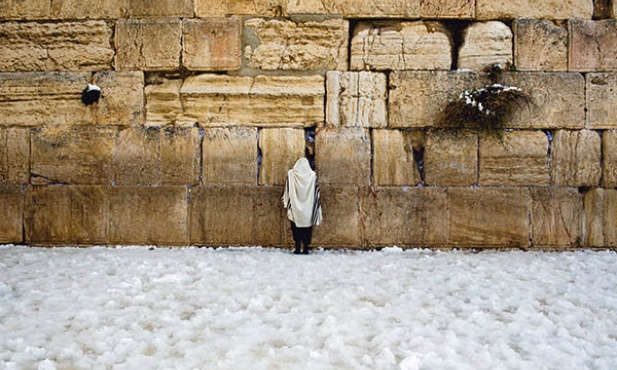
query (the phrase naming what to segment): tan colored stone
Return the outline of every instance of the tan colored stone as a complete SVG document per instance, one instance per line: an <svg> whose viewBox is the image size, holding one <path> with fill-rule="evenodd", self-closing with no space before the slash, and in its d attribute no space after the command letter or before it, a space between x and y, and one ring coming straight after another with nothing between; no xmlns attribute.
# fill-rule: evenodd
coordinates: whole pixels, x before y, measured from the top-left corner
<svg viewBox="0 0 617 370"><path fill-rule="evenodd" d="M549 141L545 133L541 131L512 131L503 133L501 138L490 134L482 135L480 142L479 159L479 186L548 186L550 181L548 155Z"/></svg>
<svg viewBox="0 0 617 370"><path fill-rule="evenodd" d="M116 130L108 127L63 127L59 128L36 128L32 134L32 145L31 180L33 184L54 184L58 183L83 185L90 184L112 184L114 180L113 166L115 146Z"/></svg>
<svg viewBox="0 0 617 370"><path fill-rule="evenodd" d="M372 130L373 146L373 183L377 186L414 186L418 184L422 181L418 166L414 159L413 139L412 132L408 131L392 130Z"/></svg>
<svg viewBox="0 0 617 370"><path fill-rule="evenodd" d="M116 50L115 67L119 70L158 70L169 71L178 70L180 66L182 27L181 19L171 18L155 18L151 19L119 19L116 24L115 41Z"/></svg>
<svg viewBox="0 0 617 370"><path fill-rule="evenodd" d="M613 189L592 189L584 195L585 221L585 230L584 247L617 247L617 190Z"/></svg>
<svg viewBox="0 0 617 370"><path fill-rule="evenodd" d="M387 126L387 78L385 74L368 72L350 72L328 71L326 82L327 97L326 110L326 125L336 127L340 126L353 127L368 127L383 128Z"/></svg>
<svg viewBox="0 0 617 370"><path fill-rule="evenodd" d="M22 128L0 128L0 184L28 184L30 177L30 130Z"/></svg>
<svg viewBox="0 0 617 370"><path fill-rule="evenodd" d="M163 125L174 124L184 120L182 104L180 96L180 92L183 82L181 79L166 80L159 84L145 86L146 114L146 122L150 125Z"/></svg>
<svg viewBox="0 0 617 370"><path fill-rule="evenodd" d="M0 185L0 203L2 206L2 210L0 213L0 243L23 243L23 226L24 194L21 186L17 185Z"/></svg>
<svg viewBox="0 0 617 370"><path fill-rule="evenodd" d="M195 4L195 15L198 17L218 17L234 15L235 16L255 16L278 17L282 15L284 5L286 0L219 0L215 1L209 0L194 0Z"/></svg>
<svg viewBox="0 0 617 370"><path fill-rule="evenodd" d="M529 222L531 211L531 196L529 190L525 188L450 188L447 190L449 209L448 216L449 244L460 246L497 246L515 248L524 248L530 245L530 227Z"/></svg>
<svg viewBox="0 0 617 370"><path fill-rule="evenodd" d="M551 152L551 171L552 185L559 186L588 187L594 187L599 186L602 173L601 164L601 137L597 132L588 130L569 131L563 130L558 130L554 135Z"/></svg>
<svg viewBox="0 0 617 370"><path fill-rule="evenodd" d="M503 23L498 21L472 23L463 33L463 44L458 52L458 69L463 69L481 71L493 65L498 64L505 68L512 64L513 42L513 37L511 29Z"/></svg>
<svg viewBox="0 0 617 370"><path fill-rule="evenodd" d="M433 186L469 186L478 182L478 137L476 133L468 132L440 131L430 131L427 136L424 157L424 170L425 184Z"/></svg>
<svg viewBox="0 0 617 370"><path fill-rule="evenodd" d="M322 224L313 228L313 246L352 247L358 247L360 243L359 196L357 187L345 187L327 186L320 186L320 190L323 220ZM288 244L293 244L289 222L285 216Z"/></svg>
<svg viewBox="0 0 617 370"><path fill-rule="evenodd" d="M126 0L128 3L128 7L129 17L133 18L146 17L193 17L194 14L193 9L193 0L158 0L154 1L144 0Z"/></svg>
<svg viewBox="0 0 617 370"><path fill-rule="evenodd" d="M577 18L591 19L593 14L593 0L548 0L544 1L530 0L521 0L517 1L505 0L476 0L476 15L477 19L487 20L498 19L532 18L543 19L555 19L560 20L564 19Z"/></svg>
<svg viewBox="0 0 617 370"><path fill-rule="evenodd" d="M323 76L274 76L236 77L224 75L204 74L187 78L181 90L182 105L186 117L195 119L205 126L232 126L236 125L265 127L306 126L323 125L324 119L324 99L325 93L324 80Z"/></svg>
<svg viewBox="0 0 617 370"><path fill-rule="evenodd" d="M8 22L0 23L0 70L5 71L84 71L111 68L111 64L114 54L110 41L112 30L104 21L87 21L83 22L50 23L20 22Z"/></svg>
<svg viewBox="0 0 617 370"><path fill-rule="evenodd" d="M215 246L241 245L278 246L282 245L282 227L289 227L288 222L283 222L284 212L280 199L283 193L283 187L263 187L251 186L229 187L200 187L191 188L190 215L190 240L191 244Z"/></svg>
<svg viewBox="0 0 617 370"><path fill-rule="evenodd" d="M339 129L327 129L319 130L316 135L316 153L315 158L317 171L320 183L336 185L363 186L370 186L370 162L371 149L370 138L367 130L360 128L341 128Z"/></svg>
<svg viewBox="0 0 617 370"><path fill-rule="evenodd" d="M48 0L50 4L50 14L53 19L114 19L124 18L129 16L129 0L108 0L104 1L94 0Z"/></svg>
<svg viewBox="0 0 617 370"><path fill-rule="evenodd" d="M538 187L531 189L532 202L532 217L531 221L532 233L532 242L535 247L577 247L581 242L583 227L583 219L584 215L582 197L575 188L542 188Z"/></svg>
<svg viewBox="0 0 617 370"><path fill-rule="evenodd" d="M206 128L205 133L202 152L203 156L203 184L208 185L257 185L257 129L248 127L232 127L230 128Z"/></svg>
<svg viewBox="0 0 617 370"><path fill-rule="evenodd" d="M185 19L183 22L183 46L182 63L188 70L215 71L237 70L241 68L242 60L241 35L242 33L242 21L237 18L210 18L206 19Z"/></svg>
<svg viewBox="0 0 617 370"><path fill-rule="evenodd" d="M437 22L402 22L387 21L383 22L362 22L355 28L353 38L351 42L351 54L350 69L355 70L450 70L452 62L452 36L445 26Z"/></svg>
<svg viewBox="0 0 617 370"><path fill-rule="evenodd" d="M341 19L295 21L288 19L271 19L255 18L244 21L244 32L251 35L245 48L244 56L249 67L265 70L313 71L325 69L332 70L347 70L348 65L347 60L348 49L349 25L348 21Z"/></svg>
<svg viewBox="0 0 617 370"><path fill-rule="evenodd" d="M186 187L180 186L176 187L109 187L109 240L110 244L165 245L187 245L189 240L188 225L188 191Z"/></svg>
<svg viewBox="0 0 617 370"><path fill-rule="evenodd" d="M453 18L458 19L470 19L475 17L475 0L420 0L421 16L423 18L445 18L449 19Z"/></svg>
<svg viewBox="0 0 617 370"><path fill-rule="evenodd" d="M547 20L539 20L527 18L517 19L513 22L514 43L514 63L517 69L521 71L567 71L568 67L568 31L566 28Z"/></svg>
<svg viewBox="0 0 617 370"><path fill-rule="evenodd" d="M603 171L602 182L602 187L607 188L617 188L617 130L610 130L604 132L602 135L602 167Z"/></svg>
<svg viewBox="0 0 617 370"><path fill-rule="evenodd" d="M36 19L44 19L50 17L50 4L51 0L31 0L27 1L19 0L5 0L0 2L0 20L11 19L33 20Z"/></svg>
<svg viewBox="0 0 617 370"><path fill-rule="evenodd" d="M287 5L286 9L288 14L314 14L341 15L346 18L418 18L420 14L419 4L419 0L404 1L406 0L287 0Z"/></svg>
<svg viewBox="0 0 617 370"><path fill-rule="evenodd" d="M614 93L617 91L617 73L590 73L586 75L586 91L587 123L586 128L593 129L613 129L617 128L617 113L614 108L617 104L617 94Z"/></svg>
<svg viewBox="0 0 617 370"><path fill-rule="evenodd" d="M568 23L570 39L569 40L569 70L574 71L617 71L617 20L613 19L609 20L588 20L570 19Z"/></svg>
<svg viewBox="0 0 617 370"><path fill-rule="evenodd" d="M290 128L278 128L274 129L262 129L259 133L259 147L261 151L261 166L259 172L259 185L285 185L287 172L294 164L297 159L304 156L305 142L305 134L303 130Z"/></svg>
<svg viewBox="0 0 617 370"><path fill-rule="evenodd" d="M128 72L103 71L95 74L93 80L94 84L101 88L101 97L96 106L96 123L99 125L118 125L129 126L142 124L144 120L143 110L144 104L144 77L142 72Z"/></svg>

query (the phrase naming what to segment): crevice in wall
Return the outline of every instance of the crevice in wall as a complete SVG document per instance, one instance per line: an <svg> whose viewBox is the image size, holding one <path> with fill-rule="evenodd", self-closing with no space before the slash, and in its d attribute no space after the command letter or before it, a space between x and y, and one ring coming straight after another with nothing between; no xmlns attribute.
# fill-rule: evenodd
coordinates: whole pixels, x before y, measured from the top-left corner
<svg viewBox="0 0 617 370"><path fill-rule="evenodd" d="M198 185L202 183L205 175L204 172L204 157L203 159L204 148L203 148L205 141L205 130L203 127L199 127L199 133L200 137L199 146L199 168Z"/></svg>
<svg viewBox="0 0 617 370"><path fill-rule="evenodd" d="M460 49L463 45L464 41L464 32L471 22L466 20L443 20L442 23L451 33L451 43L452 41L451 50L451 57L452 59L451 70L458 70L458 57Z"/></svg>
<svg viewBox="0 0 617 370"><path fill-rule="evenodd" d="M348 70L351 70L352 52L352 42L355 32L356 28L359 24L361 20L353 19L348 19L349 23L348 38L347 43L348 41L347 50L347 62Z"/></svg>
<svg viewBox="0 0 617 370"><path fill-rule="evenodd" d="M369 129L369 154L370 158L369 169L369 186L372 188L374 184L374 137L373 132L373 128Z"/></svg>
<svg viewBox="0 0 617 370"><path fill-rule="evenodd" d="M608 19L612 18L611 13L612 8L614 5L612 4L613 0L593 0L593 20L597 20Z"/></svg>
<svg viewBox="0 0 617 370"><path fill-rule="evenodd" d="M261 169L263 155L262 150L259 144L260 142L260 136L262 128L258 128L256 136L257 144L257 157L256 159L257 163L257 167L256 175L257 177L256 182L259 186L259 181Z"/></svg>
<svg viewBox="0 0 617 370"><path fill-rule="evenodd" d="M423 186L425 182L424 161L424 153L425 151L423 146L420 150L413 149L413 155L415 164L418 168L421 180L420 186Z"/></svg>
<svg viewBox="0 0 617 370"><path fill-rule="evenodd" d="M549 181L552 182L550 179L551 175L552 165L552 146L553 142L554 132L550 130L543 130L543 131L547 137L548 144L547 149L547 163L549 174Z"/></svg>
<svg viewBox="0 0 617 370"><path fill-rule="evenodd" d="M604 143L603 137L604 131L602 130L596 130L600 138L600 175L599 182L596 186L602 186L604 178L604 148L603 141Z"/></svg>

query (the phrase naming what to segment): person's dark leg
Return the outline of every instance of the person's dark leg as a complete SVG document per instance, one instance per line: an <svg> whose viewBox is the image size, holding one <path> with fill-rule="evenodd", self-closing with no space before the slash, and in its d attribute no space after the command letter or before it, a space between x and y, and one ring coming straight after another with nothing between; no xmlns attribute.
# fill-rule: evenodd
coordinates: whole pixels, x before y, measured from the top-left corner
<svg viewBox="0 0 617 370"><path fill-rule="evenodd" d="M291 228L295 246L294 254L301 254L301 234L300 230L296 226L294 222L291 222Z"/></svg>
<svg viewBox="0 0 617 370"><path fill-rule="evenodd" d="M305 254L309 254L309 251L312 238L312 227L308 227L303 230L303 249L302 253Z"/></svg>

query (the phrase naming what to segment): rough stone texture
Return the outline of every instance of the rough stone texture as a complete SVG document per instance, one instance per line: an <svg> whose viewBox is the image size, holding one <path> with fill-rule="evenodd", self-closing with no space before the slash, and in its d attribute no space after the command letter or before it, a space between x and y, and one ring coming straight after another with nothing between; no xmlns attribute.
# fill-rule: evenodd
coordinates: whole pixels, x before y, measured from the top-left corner
<svg viewBox="0 0 617 370"><path fill-rule="evenodd" d="M617 131L613 130L603 132L602 137L602 166L603 170L602 183L602 187L607 188L613 188L617 187Z"/></svg>
<svg viewBox="0 0 617 370"><path fill-rule="evenodd" d="M568 21L570 39L569 40L569 69L572 71L617 71L617 20L613 19L609 20L600 20L596 21L572 19Z"/></svg>
<svg viewBox="0 0 617 370"><path fill-rule="evenodd" d="M84 22L49 23L39 23L29 22L25 23L11 22L0 23L0 71L84 71L106 69L111 68L114 52L110 43L112 32L111 28L103 21L86 21Z"/></svg>
<svg viewBox="0 0 617 370"><path fill-rule="evenodd" d="M385 74L368 72L347 72L331 71L327 73L326 84L327 101L326 106L326 122L327 126L366 127L382 128L387 126L387 78Z"/></svg>
<svg viewBox="0 0 617 370"><path fill-rule="evenodd" d="M357 187L347 187L327 186L320 186L321 203L322 207L323 223L319 226L314 227L312 246L358 247L361 242L359 212L359 191ZM293 245L293 241L290 228L290 225L285 212L286 239L288 245Z"/></svg>
<svg viewBox="0 0 617 370"><path fill-rule="evenodd" d="M254 16L277 17L282 15L284 5L286 0L219 0L215 1L209 0L193 0L195 3L195 15L198 17L219 17L233 15L239 16L244 15Z"/></svg>
<svg viewBox="0 0 617 370"><path fill-rule="evenodd" d="M288 229L289 223L283 222L284 212L280 199L283 193L283 187L259 187L253 186L231 187L200 187L191 188L190 213L190 240L191 244L214 246L227 245L239 245L280 246L282 242L282 230L284 224Z"/></svg>
<svg viewBox="0 0 617 370"><path fill-rule="evenodd" d="M449 188L447 191L449 208L448 217L449 244L463 246L499 246L515 248L524 248L530 245L530 228L529 221L531 210L531 198L529 190L524 188Z"/></svg>
<svg viewBox="0 0 617 370"><path fill-rule="evenodd" d="M85 73L44 73L32 72L30 73L0 73L0 125L13 126L67 125L90 124L94 123L94 108L83 105L81 101L81 93L90 81L90 75Z"/></svg>
<svg viewBox="0 0 617 370"><path fill-rule="evenodd" d="M576 188L538 188L531 188L532 206L532 217L531 221L532 233L532 242L535 247L577 247L581 242L583 226L583 219L584 215L582 197Z"/></svg>
<svg viewBox="0 0 617 370"><path fill-rule="evenodd" d="M27 1L19 0L5 0L0 3L0 19L25 19L23 20L43 19L49 17L50 9L50 0L31 0Z"/></svg>
<svg viewBox="0 0 617 370"><path fill-rule="evenodd" d="M234 127L232 128L206 128L204 137L202 154L203 156L203 184L208 185L257 185L257 129L248 127Z"/></svg>
<svg viewBox="0 0 617 370"><path fill-rule="evenodd" d="M105 187L99 186L30 186L27 190L27 196L25 214L25 230L27 243L42 244L69 244L76 245L101 244L107 243L107 229L109 201ZM144 222L143 228L148 223Z"/></svg>
<svg viewBox="0 0 617 370"><path fill-rule="evenodd" d="M105 184L112 185L114 178L114 159L116 130L108 127L83 127L38 128L32 131L31 157L31 183L36 184Z"/></svg>
<svg viewBox="0 0 617 370"><path fill-rule="evenodd" d="M331 70L347 70L348 64L347 56L348 52L349 22L345 20L338 19L295 21L284 19L271 19L254 18L245 21L244 25L247 43L244 54L249 67L265 70L286 70L297 71L326 69Z"/></svg>
<svg viewBox="0 0 617 370"><path fill-rule="evenodd" d="M174 79L170 80L166 79L159 84L149 85L145 86L146 110L146 123L149 125L164 125L173 124L179 121L183 121L183 110L180 96L180 92L183 82L181 79Z"/></svg>
<svg viewBox="0 0 617 370"><path fill-rule="evenodd" d="M169 71L178 70L180 66L182 27L181 19L171 18L155 18L151 19L121 19L116 22L115 43L116 48L115 67L120 70L142 70L146 71L157 70Z"/></svg>
<svg viewBox="0 0 617 370"><path fill-rule="evenodd" d="M424 172L425 182L427 185L444 186L469 186L478 182L478 137L476 133L468 132L436 131L430 131L427 135L424 156Z"/></svg>
<svg viewBox="0 0 617 370"><path fill-rule="evenodd" d="M346 18L418 18L420 14L419 2L416 0L407 1L403 0L287 0L287 14L314 14L341 15Z"/></svg>
<svg viewBox="0 0 617 370"><path fill-rule="evenodd" d="M304 131L300 129L284 128L278 128L274 129L262 129L259 133L259 148L261 152L261 165L259 171L259 185L285 185L287 171L292 168L296 160L304 155L305 143L305 135Z"/></svg>
<svg viewBox="0 0 617 370"><path fill-rule="evenodd" d="M517 19L513 22L514 43L514 63L517 69L521 71L568 71L568 32L567 28L559 25L547 20L539 20L527 18Z"/></svg>
<svg viewBox="0 0 617 370"><path fill-rule="evenodd" d="M23 242L23 221L24 199L24 193L21 186L11 185L0 185L0 203L2 206L2 210L0 213L0 243L19 243Z"/></svg>
<svg viewBox="0 0 617 370"><path fill-rule="evenodd" d="M414 186L418 184L422 181L418 166L414 159L413 137L412 132L396 130L373 130L372 134L373 142L373 183L377 186Z"/></svg>
<svg viewBox="0 0 617 370"><path fill-rule="evenodd" d="M324 125L324 98L325 94L324 77L320 76L274 76L236 77L224 75L206 74L187 78L181 90L182 105L186 116L197 120L205 126L231 126L235 125L268 127Z"/></svg>
<svg viewBox="0 0 617 370"><path fill-rule="evenodd" d="M121 125L126 126L137 125L143 123L144 117L143 113L144 101L144 77L142 72L126 72L103 71L95 74L92 82L101 88L101 97L96 104L95 116L97 125Z"/></svg>
<svg viewBox="0 0 617 370"><path fill-rule="evenodd" d="M447 28L438 22L389 22L362 22L355 29L351 44L351 54L350 69L355 70L450 70L452 63L452 38Z"/></svg>
<svg viewBox="0 0 617 370"><path fill-rule="evenodd" d="M235 18L209 18L207 19L185 19L183 22L183 47L182 62L185 67L190 70L203 71L217 71L236 70L240 69L242 62L242 50L241 45L242 23L241 19Z"/></svg>
<svg viewBox="0 0 617 370"><path fill-rule="evenodd" d="M505 0L476 0L476 18L484 20L497 19L531 18L544 19L555 19L559 20L573 18L591 19L593 14L593 0L549 0L545 1L529 0L521 0L517 1Z"/></svg>
<svg viewBox="0 0 617 370"><path fill-rule="evenodd" d="M50 17L54 19L115 19L124 18L129 16L129 0L109 0L105 1L93 0L82 0L78 1L72 0L47 0L50 7Z"/></svg>
<svg viewBox="0 0 617 370"><path fill-rule="evenodd" d="M193 9L193 2L197 0L158 0L154 1L140 0L126 0L128 3L128 13L131 18L148 17L193 17L194 14Z"/></svg>
<svg viewBox="0 0 617 370"><path fill-rule="evenodd" d="M187 245L189 240L188 235L188 190L184 187L119 187L109 187L109 243L113 244L180 245Z"/></svg>
<svg viewBox="0 0 617 370"><path fill-rule="evenodd" d="M458 69L464 69L481 71L493 65L498 64L502 65L504 68L512 64L513 35L511 29L503 23L498 21L473 23L464 30L463 37L463 44L458 52Z"/></svg>
<svg viewBox="0 0 617 370"><path fill-rule="evenodd" d="M442 188L378 188L375 192L363 195L361 201L363 230L365 239L364 244L369 247L382 246L432 246L436 247L446 245L447 241L447 203L446 190Z"/></svg>
<svg viewBox="0 0 617 370"><path fill-rule="evenodd" d="M555 134L553 140L551 154L551 171L552 185L559 186L588 187L594 187L599 186L602 173L601 162L601 137L597 132L588 130L569 131L565 130L558 130Z"/></svg>
<svg viewBox="0 0 617 370"><path fill-rule="evenodd" d="M585 223L585 231L584 246L589 247L617 247L617 190L613 189L592 189L584 195Z"/></svg>
<svg viewBox="0 0 617 370"><path fill-rule="evenodd" d="M0 128L0 184L25 184L29 183L30 175L30 130L21 128Z"/></svg>
<svg viewBox="0 0 617 370"><path fill-rule="evenodd" d="M358 128L343 128L339 129L325 129L317 131L316 140L316 154L315 158L317 171L320 183L337 185L366 186L370 186L370 163L371 147L369 134L366 129Z"/></svg>
<svg viewBox="0 0 617 370"><path fill-rule="evenodd" d="M513 131L504 133L501 138L494 135L486 134L481 137L479 155L479 186L548 186L550 181L548 156L549 140L545 133L541 131Z"/></svg>
<svg viewBox="0 0 617 370"><path fill-rule="evenodd" d="M614 108L617 104L617 73L590 73L586 75L586 91L587 123L586 128L593 129L613 129L617 128L617 113Z"/></svg>
<svg viewBox="0 0 617 370"><path fill-rule="evenodd" d="M426 18L445 18L449 19L453 18L458 19L467 19L474 18L475 14L475 0L420 0L421 17Z"/></svg>

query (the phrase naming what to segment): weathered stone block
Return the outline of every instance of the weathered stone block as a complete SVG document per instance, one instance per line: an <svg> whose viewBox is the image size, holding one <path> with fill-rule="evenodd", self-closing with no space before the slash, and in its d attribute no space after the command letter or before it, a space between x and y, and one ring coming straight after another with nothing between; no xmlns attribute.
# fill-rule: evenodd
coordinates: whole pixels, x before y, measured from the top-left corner
<svg viewBox="0 0 617 370"><path fill-rule="evenodd" d="M48 18L50 14L50 0L33 0L29 1L17 0L5 0L0 3L0 19L22 19L26 20L43 19Z"/></svg>
<svg viewBox="0 0 617 370"><path fill-rule="evenodd" d="M129 16L129 6L130 0L109 0L105 1L91 0L73 1L75 0L47 0L50 5L50 17L53 19L114 19L124 18Z"/></svg>
<svg viewBox="0 0 617 370"><path fill-rule="evenodd" d="M119 19L116 24L115 41L116 51L115 64L116 70L162 70L167 71L178 70L180 66L182 27L181 19L169 18L155 18L151 19Z"/></svg>
<svg viewBox="0 0 617 370"><path fill-rule="evenodd" d="M500 19L530 18L545 19L555 19L560 20L565 19L576 18L591 19L593 14L593 0L549 0L545 1L525 0L518 1L502 0L476 0L476 18L485 20Z"/></svg>
<svg viewBox="0 0 617 370"><path fill-rule="evenodd" d="M83 22L68 22L62 23L8 22L0 23L0 70L5 71L84 71L111 68L114 52L110 43L112 32L111 28L103 21L87 21Z"/></svg>
<svg viewBox="0 0 617 370"><path fill-rule="evenodd" d="M586 92L587 122L586 128L593 129L613 129L617 128L617 113L614 108L617 104L617 94L614 92L617 91L617 73L590 73L586 75Z"/></svg>
<svg viewBox="0 0 617 370"><path fill-rule="evenodd" d="M501 246L515 248L528 247L530 242L530 229L529 220L531 212L531 196L529 190L525 188L449 188L447 192L449 209L448 216L449 244L464 246Z"/></svg>
<svg viewBox="0 0 617 370"><path fill-rule="evenodd" d="M155 1L133 0L128 0L128 9L129 17L133 18L146 17L193 17L194 13L193 8L193 0L159 0Z"/></svg>
<svg viewBox="0 0 617 370"><path fill-rule="evenodd" d="M185 19L183 22L183 46L182 63L188 70L215 71L237 70L241 68L242 61L241 35L242 33L242 20L238 18L210 18L206 19Z"/></svg>
<svg viewBox="0 0 617 370"><path fill-rule="evenodd" d="M569 69L572 71L617 71L617 20L613 19L609 20L602 20L594 21L588 20L570 19L568 23L570 39L569 40Z"/></svg>
<svg viewBox="0 0 617 370"><path fill-rule="evenodd" d="M285 185L287 173L288 170L292 168L296 160L304 155L305 143L305 134L303 130L290 128L277 128L273 129L262 129L259 133L259 146L261 153L261 166L259 170L259 185Z"/></svg>
<svg viewBox="0 0 617 370"><path fill-rule="evenodd" d="M205 130L202 153L203 157L203 183L207 185L236 185L240 184L257 185L257 129L248 127L233 127L231 128L206 128Z"/></svg>
<svg viewBox="0 0 617 370"><path fill-rule="evenodd" d="M558 130L555 134L553 140L551 154L551 179L552 185L559 186L588 187L594 187L599 186L602 173L601 164L601 137L597 132L588 130L569 131L565 130Z"/></svg>
<svg viewBox="0 0 617 370"><path fill-rule="evenodd" d="M0 185L0 203L2 206L2 210L0 213L0 243L19 243L23 242L23 225L24 197L24 193L21 186L11 185Z"/></svg>
<svg viewBox="0 0 617 370"><path fill-rule="evenodd" d="M549 141L545 133L541 131L512 131L503 133L501 138L490 134L482 135L480 142L479 161L479 186L548 186L550 180L548 156Z"/></svg>
<svg viewBox="0 0 617 370"><path fill-rule="evenodd" d="M167 245L187 245L189 240L188 235L188 192L186 187L110 187L109 192L109 244Z"/></svg>
<svg viewBox="0 0 617 370"><path fill-rule="evenodd" d="M349 72L327 71L326 88L327 97L326 110L326 122L327 126L366 127L382 128L387 126L387 78L385 74L368 72Z"/></svg>
<svg viewBox="0 0 617 370"><path fill-rule="evenodd" d="M396 0L313 0L288 0L286 9L288 14L314 14L341 15L347 18L418 18L420 14L419 1L415 0L410 1Z"/></svg>
<svg viewBox="0 0 617 370"><path fill-rule="evenodd" d="M475 0L420 0L421 18L444 18L467 19L474 18L475 14Z"/></svg>
<svg viewBox="0 0 617 370"><path fill-rule="evenodd" d="M126 72L103 71L99 72L94 75L93 83L100 87L102 92L101 97L96 106L96 123L99 125L119 125L128 126L143 124L144 91L144 77L142 72Z"/></svg>
<svg viewBox="0 0 617 370"><path fill-rule="evenodd" d="M445 26L438 22L401 22L388 21L384 22L362 22L355 28L353 38L351 42L351 54L350 69L355 70L450 70L452 62L452 36Z"/></svg>
<svg viewBox="0 0 617 370"><path fill-rule="evenodd" d="M373 142L373 183L377 186L414 186L418 184L422 181L418 166L414 159L413 137L413 133L409 131L391 130L373 130L372 134Z"/></svg>
<svg viewBox="0 0 617 370"><path fill-rule="evenodd" d="M190 212L190 244L217 246L224 245L243 245L278 246L282 245L282 227L289 227L288 223L283 223L284 211L280 199L283 193L283 187L269 187L244 186L240 187L196 187L191 189Z"/></svg>
<svg viewBox="0 0 617 370"><path fill-rule="evenodd" d="M146 107L146 123L149 125L163 125L174 124L179 121L183 121L183 110L180 96L180 92L183 82L180 78L171 80L165 79L160 84L148 85L145 87Z"/></svg>
<svg viewBox="0 0 617 370"><path fill-rule="evenodd" d="M617 190L613 189L592 189L584 195L585 220L585 230L584 247L613 247L617 246Z"/></svg>
<svg viewBox="0 0 617 370"><path fill-rule="evenodd" d="M517 69L521 71L567 71L568 67L568 31L566 28L547 20L540 20L528 18L516 19L513 24L514 40L514 63Z"/></svg>
<svg viewBox="0 0 617 370"><path fill-rule="evenodd" d="M427 136L426 140L424 156L424 170L425 182L428 185L445 186L469 186L478 182L478 137L476 133L470 132L438 131L430 131Z"/></svg>
<svg viewBox="0 0 617 370"><path fill-rule="evenodd" d="M319 130L316 135L316 154L315 158L317 171L320 183L337 185L366 186L370 186L370 161L371 147L369 134L366 129L356 128L344 128L340 129L329 129Z"/></svg>
<svg viewBox="0 0 617 370"><path fill-rule="evenodd" d="M58 183L71 184L112 184L114 180L114 159L116 130L108 127L62 127L58 128L38 128L33 130L32 137L31 183L36 184L54 184Z"/></svg>
<svg viewBox="0 0 617 370"><path fill-rule="evenodd" d="M617 131L613 130L605 131L602 135L602 167L603 171L602 182L602 187L609 188L613 188L617 187Z"/></svg>
<svg viewBox="0 0 617 370"><path fill-rule="evenodd" d="M348 64L348 50L349 24L347 20L339 19L296 21L285 19L269 19L255 18L244 21L244 32L251 36L247 38L244 56L249 67L265 70L273 70L312 71L325 69L332 70L347 70Z"/></svg>
<svg viewBox="0 0 617 370"><path fill-rule="evenodd" d="M481 71L493 65L498 64L502 65L504 68L512 64L512 39L513 37L511 29L503 23L498 21L492 21L488 22L483 22L473 23L464 30L463 37L463 44L458 52L458 69L465 69Z"/></svg>
<svg viewBox="0 0 617 370"><path fill-rule="evenodd" d="M575 247L580 244L582 236L584 212L582 198L577 189L573 188L538 188L531 188L532 204L532 217L531 221L532 233L532 242L535 247Z"/></svg>
<svg viewBox="0 0 617 370"><path fill-rule="evenodd" d="M195 15L198 17L220 17L233 15L238 16L248 15L252 16L281 17L283 11L285 0L220 0L215 1L209 0L194 0L195 4Z"/></svg>
<svg viewBox="0 0 617 370"><path fill-rule="evenodd" d="M295 126L306 126L323 125L324 119L324 101L325 93L324 78L320 76L274 76L236 77L223 75L206 74L187 78L181 90L181 97L185 116L195 119L205 126L231 126L235 125L268 127Z"/></svg>
<svg viewBox="0 0 617 370"><path fill-rule="evenodd" d="M323 220L322 224L313 228L313 246L357 247L361 243L359 216L359 202L358 187L352 187L320 186L320 190ZM291 235L290 224L285 214L287 236L288 244L293 244Z"/></svg>
<svg viewBox="0 0 617 370"><path fill-rule="evenodd" d="M22 128L0 128L0 184L28 184L30 177L30 130Z"/></svg>

